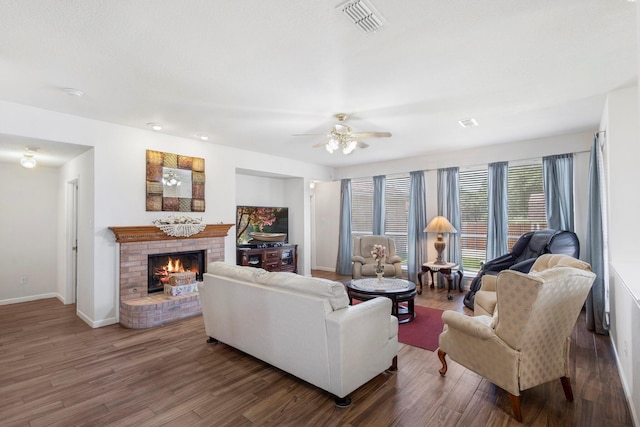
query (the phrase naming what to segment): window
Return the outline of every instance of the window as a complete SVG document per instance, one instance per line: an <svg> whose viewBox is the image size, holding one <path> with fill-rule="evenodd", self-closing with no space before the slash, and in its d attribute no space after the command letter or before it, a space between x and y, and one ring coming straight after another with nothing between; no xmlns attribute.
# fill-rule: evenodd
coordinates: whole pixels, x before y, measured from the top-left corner
<svg viewBox="0 0 640 427"><path fill-rule="evenodd" d="M460 198L461 228L460 233L463 269L466 270L476 271L480 269L481 262L485 261L488 211L487 192L487 168L463 171L460 171L459 175L460 189Z"/></svg>
<svg viewBox="0 0 640 427"><path fill-rule="evenodd" d="M530 231L543 229L547 228L546 214L543 185L543 179L542 162L515 166L509 166L508 183L508 245L509 251L521 235Z"/></svg>
<svg viewBox="0 0 640 427"><path fill-rule="evenodd" d="M408 225L409 191L410 179L408 174L386 176L385 199L385 235L394 239L397 255L402 258L402 265L406 267L408 252ZM352 179L351 183L352 189L352 210L351 214L352 228L352 238L372 234L373 226L373 178Z"/></svg>
<svg viewBox="0 0 640 427"><path fill-rule="evenodd" d="M409 175L395 175L386 177L385 200L385 234L394 240L396 247L396 253L402 260L402 266L406 268L408 256L408 223L409 201L409 193L410 179Z"/></svg>
<svg viewBox="0 0 640 427"><path fill-rule="evenodd" d="M547 228L543 185L542 166L541 161L509 166L507 191L508 203L508 247L509 251L521 235L529 231ZM488 212L487 187L487 168L460 171L461 246L464 270L476 271L480 269L481 262L485 261Z"/></svg>
<svg viewBox="0 0 640 427"><path fill-rule="evenodd" d="M370 177L369 179L352 179L351 183L352 199L352 209L351 213L352 231L352 238L372 234L373 226L373 181Z"/></svg>

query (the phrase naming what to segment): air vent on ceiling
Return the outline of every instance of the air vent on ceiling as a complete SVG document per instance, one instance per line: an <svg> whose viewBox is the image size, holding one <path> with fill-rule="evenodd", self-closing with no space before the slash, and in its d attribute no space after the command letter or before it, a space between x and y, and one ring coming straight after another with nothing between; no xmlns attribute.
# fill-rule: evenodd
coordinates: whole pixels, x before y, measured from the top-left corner
<svg viewBox="0 0 640 427"><path fill-rule="evenodd" d="M459 124L464 128L473 127L478 126L478 122L474 119L473 118L469 118L467 119L463 119L458 121Z"/></svg>
<svg viewBox="0 0 640 427"><path fill-rule="evenodd" d="M350 0L337 8L352 22L366 32L374 32L386 23L385 19L380 14L368 1L362 0Z"/></svg>

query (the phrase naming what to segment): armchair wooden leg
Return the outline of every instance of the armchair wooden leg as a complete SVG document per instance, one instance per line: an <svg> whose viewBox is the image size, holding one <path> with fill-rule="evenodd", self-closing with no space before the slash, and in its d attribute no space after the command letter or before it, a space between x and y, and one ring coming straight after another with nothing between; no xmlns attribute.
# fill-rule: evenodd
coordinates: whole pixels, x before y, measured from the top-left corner
<svg viewBox="0 0 640 427"><path fill-rule="evenodd" d="M509 396L512 410L514 417L518 422L522 422L522 417L520 401L520 396L516 396L510 393L509 392Z"/></svg>
<svg viewBox="0 0 640 427"><path fill-rule="evenodd" d="M447 364L445 359L446 353L440 349L438 349L438 356L442 364L442 368L439 371L440 375L444 377L447 371Z"/></svg>
<svg viewBox="0 0 640 427"><path fill-rule="evenodd" d="M564 393L566 398L568 402L573 402L574 398L573 396L570 378L566 377L561 377L560 379L562 384Z"/></svg>

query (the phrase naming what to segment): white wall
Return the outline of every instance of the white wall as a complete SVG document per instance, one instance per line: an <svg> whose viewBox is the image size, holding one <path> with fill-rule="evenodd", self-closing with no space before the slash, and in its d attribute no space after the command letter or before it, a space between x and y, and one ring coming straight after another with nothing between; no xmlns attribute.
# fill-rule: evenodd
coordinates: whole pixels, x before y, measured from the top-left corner
<svg viewBox="0 0 640 427"><path fill-rule="evenodd" d="M610 335L617 355L620 374L636 425L640 425L640 338L636 330L640 320L640 282L638 278L640 248L637 244L640 240L640 231L634 225L640 214L640 203L636 186L640 181L640 170L637 166L636 160L639 153L640 134L638 127L640 112L638 88L634 87L615 91L609 93L601 127L606 130L606 155L608 175L608 194L610 281L610 302L611 306Z"/></svg>
<svg viewBox="0 0 640 427"><path fill-rule="evenodd" d="M408 159L339 169L335 176L343 178L367 177L384 174L407 173L416 170L425 170L427 222L437 214L437 169L441 167L461 167L476 166L498 161L513 161L537 158L551 154L577 153L574 159L574 181L576 196L575 204L576 220L576 233L583 243L586 236L586 206L589 152L596 128L591 132L584 132L555 137L496 145L456 152L438 153L416 159L412 158ZM317 227L315 232L317 236L315 246L318 253L316 260L316 269L334 271L337 254L340 198L340 182L330 184L322 183L316 184L315 192ZM434 236L428 236L426 259L435 259Z"/></svg>
<svg viewBox="0 0 640 427"><path fill-rule="evenodd" d="M0 305L31 300L46 297L59 296L56 285L57 271L57 236L58 214L56 207L58 200L58 170L54 168L37 167L33 169L25 169L18 164L0 163L0 198L2 207L0 211L0 222L2 229L0 241L0 269L2 276L0 283ZM21 278L26 278L26 283L21 284Z"/></svg>
<svg viewBox="0 0 640 427"><path fill-rule="evenodd" d="M59 205L58 210L60 219L58 230L58 274L57 289L65 304L76 303L76 312L86 322L91 324L95 313L93 281L94 261L94 187L94 151L90 150L61 166L58 182ZM77 262L77 294L74 287L72 264L71 258L73 254L71 249L74 244L71 240L72 232L72 191L69 184L73 182L77 182L78 186L77 221L77 245L78 249Z"/></svg>
<svg viewBox="0 0 640 427"><path fill-rule="evenodd" d="M315 219L314 224L314 233L315 238L313 247L315 263L313 267L315 269L330 271L335 271L337 259L338 247L340 204L340 181L335 181L331 182L320 182L315 184L313 194L315 210L313 215Z"/></svg>
<svg viewBox="0 0 640 427"><path fill-rule="evenodd" d="M236 192L236 169L251 170L266 174L281 174L282 165L287 164L287 175L302 178L302 182L311 179L332 180L333 169L188 139L163 134L0 101L0 133L84 145L93 147L93 187L92 198L92 215L85 226L93 239L92 248L82 248L86 256L86 277L78 291L78 309L86 322L95 327L117 322L118 299L118 247L109 226L149 225L155 219L168 216L165 212L146 212L145 196L146 150L149 149L205 158L206 192L206 212L196 214L208 223L235 224ZM225 241L225 261L235 264L235 235L232 231ZM308 193L298 184L294 189L299 194L287 194L287 203L290 198L306 200ZM64 205L63 195L54 184L54 211ZM302 249L308 247L310 242L297 240ZM6 251L0 247L0 259ZM52 256L55 261L56 242ZM15 226L28 226L23 222ZM301 239L306 238L302 230ZM53 277L59 277L55 271Z"/></svg>

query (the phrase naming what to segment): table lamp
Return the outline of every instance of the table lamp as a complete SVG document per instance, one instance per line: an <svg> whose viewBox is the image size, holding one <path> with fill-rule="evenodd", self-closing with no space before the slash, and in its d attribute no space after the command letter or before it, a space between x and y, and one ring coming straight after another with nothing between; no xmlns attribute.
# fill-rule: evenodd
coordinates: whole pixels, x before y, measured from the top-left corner
<svg viewBox="0 0 640 427"><path fill-rule="evenodd" d="M434 246L438 254L436 259L435 264L442 265L446 264L442 258L442 254L446 246L446 245L443 239L443 233L456 233L457 231L445 217L441 216L435 216L424 230L424 232L431 233L437 233L437 239Z"/></svg>

